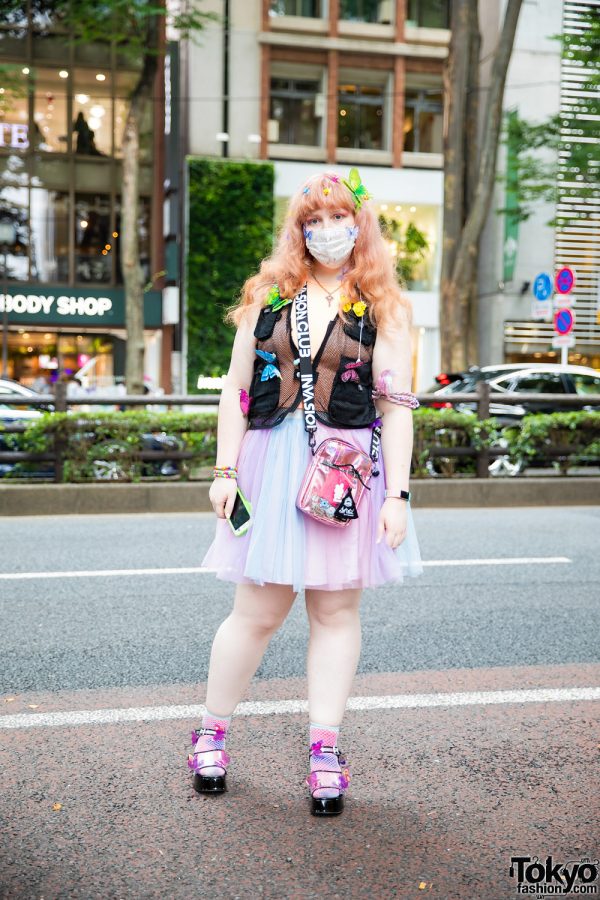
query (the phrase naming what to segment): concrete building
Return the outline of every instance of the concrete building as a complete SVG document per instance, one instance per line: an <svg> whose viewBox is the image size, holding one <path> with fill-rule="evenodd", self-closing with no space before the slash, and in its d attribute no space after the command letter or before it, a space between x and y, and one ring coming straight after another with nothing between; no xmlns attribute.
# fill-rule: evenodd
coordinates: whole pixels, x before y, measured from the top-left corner
<svg viewBox="0 0 600 900"><path fill-rule="evenodd" d="M211 24L196 43L188 44L182 81L188 85L189 116L186 152L196 155L272 161L274 165L277 218L282 216L287 199L305 178L327 167L346 174L352 165L357 165L380 213L399 227L401 235L411 222L426 237L428 248L424 259L413 266L408 283L414 311L413 358L414 385L419 391L428 388L439 369L439 270L443 196L442 145L442 71L449 40L449 0L299 0L211 0L202 7L220 14L222 22ZM390 253L403 253L402 243L390 240Z"/></svg>

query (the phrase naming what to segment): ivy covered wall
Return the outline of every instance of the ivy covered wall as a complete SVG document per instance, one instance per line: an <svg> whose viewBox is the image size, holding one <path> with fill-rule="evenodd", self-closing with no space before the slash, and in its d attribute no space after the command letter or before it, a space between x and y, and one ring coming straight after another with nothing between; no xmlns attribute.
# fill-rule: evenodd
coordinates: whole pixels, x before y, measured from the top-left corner
<svg viewBox="0 0 600 900"><path fill-rule="evenodd" d="M271 164L188 157L188 244L187 279L188 391L196 392L198 375L219 376L227 372L235 330L223 323L224 310L235 301L246 279L257 270L262 258L271 252L274 222L274 170Z"/></svg>

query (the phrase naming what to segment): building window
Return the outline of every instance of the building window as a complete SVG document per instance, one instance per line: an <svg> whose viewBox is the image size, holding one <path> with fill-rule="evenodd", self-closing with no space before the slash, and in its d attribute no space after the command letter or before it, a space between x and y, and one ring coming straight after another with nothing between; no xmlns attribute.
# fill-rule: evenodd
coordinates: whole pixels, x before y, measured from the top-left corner
<svg viewBox="0 0 600 900"><path fill-rule="evenodd" d="M32 149L50 152L68 152L68 142L67 96L70 73L65 69L48 69L36 66L32 71L33 94L34 98Z"/></svg>
<svg viewBox="0 0 600 900"><path fill-rule="evenodd" d="M112 281L112 262L114 241L112 237L110 197L105 195L91 195L77 194L75 200L75 280L80 283L92 283L107 284Z"/></svg>
<svg viewBox="0 0 600 900"><path fill-rule="evenodd" d="M269 11L271 16L299 16L315 18L321 18L323 15L323 4L322 0L271 0L270 9Z"/></svg>
<svg viewBox="0 0 600 900"><path fill-rule="evenodd" d="M320 80L304 78L271 77L269 137L270 143L288 144L310 146L320 146L322 138L323 101Z"/></svg>
<svg viewBox="0 0 600 900"><path fill-rule="evenodd" d="M77 155L100 156L111 156L113 152L113 140L112 105L110 79L110 72L81 69L75 70L75 78L73 102L73 150ZM104 75L103 80L98 80L97 75Z"/></svg>
<svg viewBox="0 0 600 900"><path fill-rule="evenodd" d="M432 153L443 153L443 96L440 88L416 88L408 87L405 96L404 149L409 152Z"/></svg>
<svg viewBox="0 0 600 900"><path fill-rule="evenodd" d="M393 0L340 0L340 19L350 21L384 24L393 24L394 20L394 4Z"/></svg>
<svg viewBox="0 0 600 900"><path fill-rule="evenodd" d="M15 67L4 75L4 84L6 85L0 94L0 148L12 151L24 151L28 149L30 139L28 121L28 101L27 78Z"/></svg>
<svg viewBox="0 0 600 900"><path fill-rule="evenodd" d="M30 205L31 239L31 268L30 279L44 283L69 283L69 235L68 218L69 202L68 193L40 188L32 188Z"/></svg>
<svg viewBox="0 0 600 900"><path fill-rule="evenodd" d="M449 28L449 16L450 0L409 0L406 24L416 27L442 28L444 29Z"/></svg>
<svg viewBox="0 0 600 900"><path fill-rule="evenodd" d="M338 146L342 148L367 149L379 150L386 149L385 121L385 90L383 85L367 84L356 81L340 83L339 90L338 129Z"/></svg>

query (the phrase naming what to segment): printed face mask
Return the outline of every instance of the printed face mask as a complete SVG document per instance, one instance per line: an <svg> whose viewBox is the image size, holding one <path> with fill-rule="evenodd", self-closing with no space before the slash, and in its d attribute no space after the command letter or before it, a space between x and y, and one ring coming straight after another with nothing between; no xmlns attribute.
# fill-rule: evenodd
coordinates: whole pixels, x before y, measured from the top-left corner
<svg viewBox="0 0 600 900"><path fill-rule="evenodd" d="M312 256L324 265L337 265L346 262L349 258L358 236L359 226L337 226L329 228L317 229L304 228L304 232L307 248Z"/></svg>

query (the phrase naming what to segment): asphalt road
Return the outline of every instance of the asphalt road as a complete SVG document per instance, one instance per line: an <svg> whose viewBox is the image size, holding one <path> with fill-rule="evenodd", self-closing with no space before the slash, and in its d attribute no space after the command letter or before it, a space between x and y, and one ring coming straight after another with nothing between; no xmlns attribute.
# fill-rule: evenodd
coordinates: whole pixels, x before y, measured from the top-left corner
<svg viewBox="0 0 600 900"><path fill-rule="evenodd" d="M198 797L191 789L185 766L190 726L198 724L213 633L231 607L234 587L207 573L90 575L94 571L198 567L213 534L214 518L210 514L0 518L0 745L4 748L0 781L0 896L8 898L282 897L381 897L498 898L518 896L516 880L508 874L511 854L553 858L555 863L597 857L600 846L598 755L600 572L600 507L517 509L413 510L426 571L422 577L362 594L362 656L340 740L354 774L343 816L321 822L310 817L304 787L306 712L289 711L282 700L303 701L307 626L302 593L265 654L243 709L235 716L229 746L234 759L227 794L217 798ZM78 577L31 576L74 571L88 573ZM524 692L549 690L545 699Z"/></svg>

